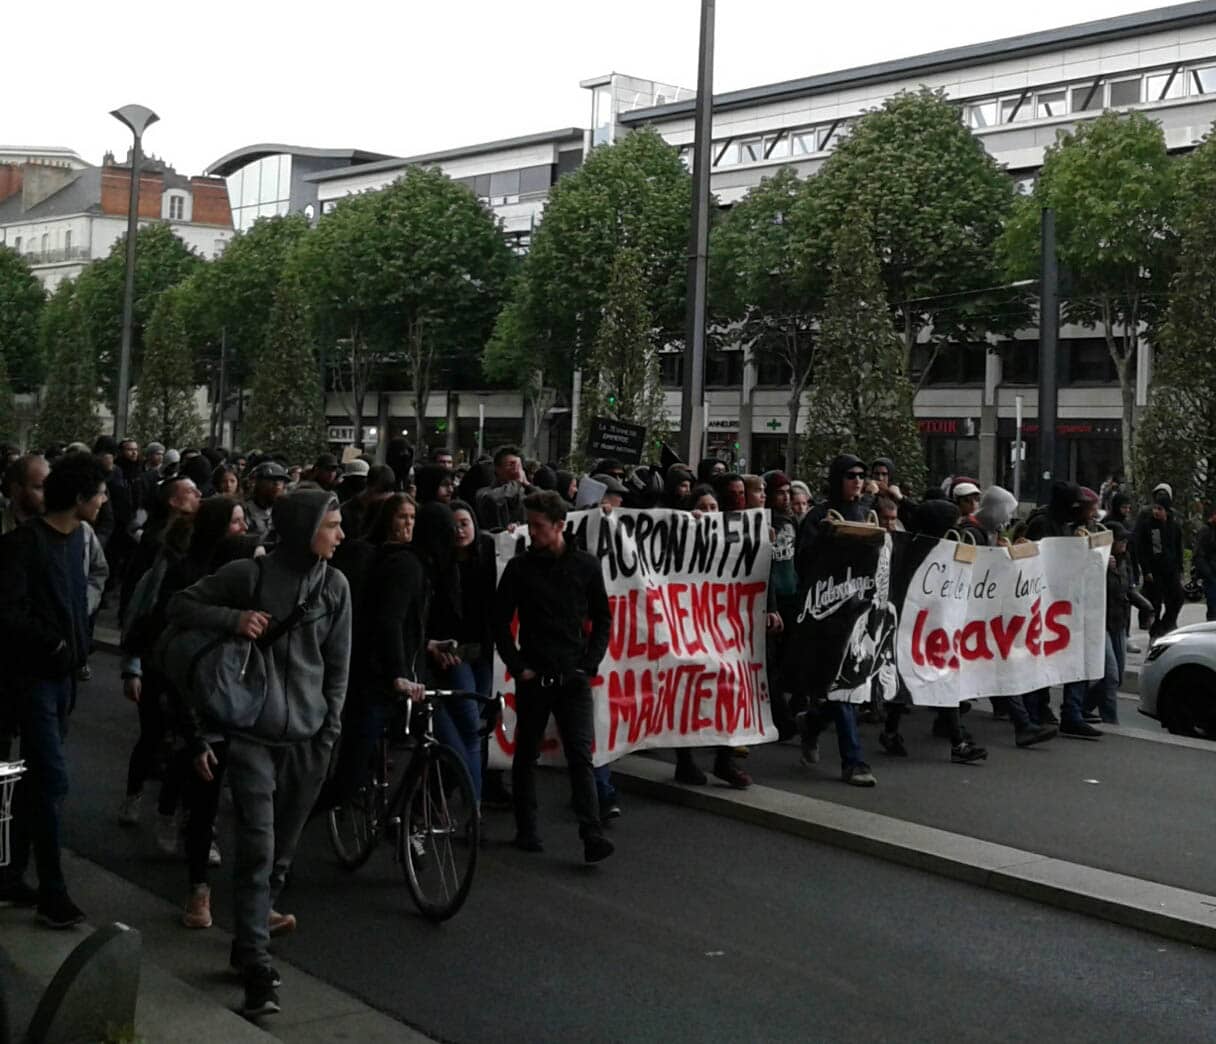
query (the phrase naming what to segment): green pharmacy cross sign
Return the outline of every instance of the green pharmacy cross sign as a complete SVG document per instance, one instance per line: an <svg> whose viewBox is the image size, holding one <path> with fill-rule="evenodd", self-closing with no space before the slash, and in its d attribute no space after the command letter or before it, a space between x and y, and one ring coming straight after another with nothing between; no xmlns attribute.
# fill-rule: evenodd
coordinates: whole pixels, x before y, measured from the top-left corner
<svg viewBox="0 0 1216 1044"><path fill-rule="evenodd" d="M769 429L775 432L781 427L781 421L773 417L766 425Z"/></svg>

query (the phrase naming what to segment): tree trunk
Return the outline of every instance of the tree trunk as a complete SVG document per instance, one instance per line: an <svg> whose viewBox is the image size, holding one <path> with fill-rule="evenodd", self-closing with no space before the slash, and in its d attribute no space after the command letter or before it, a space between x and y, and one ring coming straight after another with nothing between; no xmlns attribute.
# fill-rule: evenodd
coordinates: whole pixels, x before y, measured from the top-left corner
<svg viewBox="0 0 1216 1044"><path fill-rule="evenodd" d="M1122 352L1116 342L1111 304L1108 298L1103 303L1103 331L1109 353L1115 365L1120 385L1122 418L1121 448L1124 477L1129 488L1135 489L1134 458L1135 387L1130 365L1138 354L1138 336L1134 324L1125 328L1123 340L1128 349ZM1129 322L1138 324L1134 316Z"/></svg>
<svg viewBox="0 0 1216 1044"><path fill-rule="evenodd" d="M430 358L424 347L422 332L422 319L417 319L411 323L408 333L413 374L414 408L416 427L415 452L417 460L423 460L427 453L426 409L429 396L430 382Z"/></svg>

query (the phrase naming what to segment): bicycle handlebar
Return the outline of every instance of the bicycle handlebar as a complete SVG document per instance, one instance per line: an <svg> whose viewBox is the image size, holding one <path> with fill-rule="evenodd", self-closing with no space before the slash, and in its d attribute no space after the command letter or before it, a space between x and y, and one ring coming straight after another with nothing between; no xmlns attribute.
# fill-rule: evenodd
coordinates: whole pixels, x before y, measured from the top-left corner
<svg viewBox="0 0 1216 1044"><path fill-rule="evenodd" d="M486 723L479 731L479 735L484 738L493 733L503 709L504 703L502 693L497 693L493 696L485 696L473 691L437 689L427 689L424 693L424 702L432 706L442 700L455 699L470 699L480 704L485 708L493 708L492 712L483 714ZM409 728L414 701L404 696L402 700L406 706L406 728Z"/></svg>

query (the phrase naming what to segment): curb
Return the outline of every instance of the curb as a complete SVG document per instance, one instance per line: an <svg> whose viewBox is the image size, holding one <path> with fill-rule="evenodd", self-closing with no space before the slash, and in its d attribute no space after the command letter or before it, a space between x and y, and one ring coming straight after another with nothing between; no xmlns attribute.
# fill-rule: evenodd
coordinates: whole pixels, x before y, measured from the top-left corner
<svg viewBox="0 0 1216 1044"><path fill-rule="evenodd" d="M756 784L745 791L716 787L694 787L672 782L670 763L630 754L612 765L624 789L882 859L1205 948L1216 949L1216 896L1206 895L1074 863Z"/></svg>

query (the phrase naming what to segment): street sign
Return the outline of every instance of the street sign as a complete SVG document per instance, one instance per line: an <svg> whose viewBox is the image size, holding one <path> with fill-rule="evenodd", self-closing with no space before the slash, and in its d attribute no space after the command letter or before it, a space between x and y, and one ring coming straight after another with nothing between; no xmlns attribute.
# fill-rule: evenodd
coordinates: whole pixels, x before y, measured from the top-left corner
<svg viewBox="0 0 1216 1044"><path fill-rule="evenodd" d="M641 426L608 418L596 417L591 422L588 444L588 452L593 457L611 457L625 464L640 464L645 444L646 428Z"/></svg>

